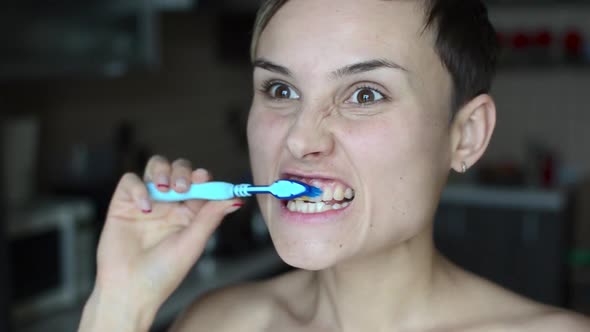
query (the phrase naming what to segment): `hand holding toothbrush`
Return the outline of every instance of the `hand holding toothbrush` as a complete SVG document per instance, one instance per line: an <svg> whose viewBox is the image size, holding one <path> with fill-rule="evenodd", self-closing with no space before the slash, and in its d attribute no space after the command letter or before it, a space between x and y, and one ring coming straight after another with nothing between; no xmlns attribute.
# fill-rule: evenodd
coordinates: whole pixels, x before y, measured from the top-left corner
<svg viewBox="0 0 590 332"><path fill-rule="evenodd" d="M243 205L239 199L211 201L207 200L191 200L179 202L154 202L150 199L145 182L153 183L159 192L167 192L171 189L178 194L186 193L192 184L204 183L211 180L207 171L201 169L193 170L189 161L181 160L170 163L163 157L156 156L149 160L143 180L134 174L125 174L119 183L112 198L98 247L96 284L92 294L86 305L79 331L103 330L122 331L149 327L157 311L162 304L177 287L201 255L208 240L225 215L234 212Z"/></svg>

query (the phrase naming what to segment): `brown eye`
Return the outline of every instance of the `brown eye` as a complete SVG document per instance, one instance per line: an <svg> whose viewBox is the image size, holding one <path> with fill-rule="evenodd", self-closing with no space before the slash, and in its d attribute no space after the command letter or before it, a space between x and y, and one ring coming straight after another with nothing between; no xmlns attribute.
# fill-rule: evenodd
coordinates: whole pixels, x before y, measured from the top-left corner
<svg viewBox="0 0 590 332"><path fill-rule="evenodd" d="M290 94L288 87L284 86L280 86L276 88L274 92L274 96L278 98L289 98Z"/></svg>
<svg viewBox="0 0 590 332"><path fill-rule="evenodd" d="M357 102L362 104L365 103L369 103L374 102L375 98L374 94L371 90L367 89L363 89L362 91L361 89L357 95Z"/></svg>
<svg viewBox="0 0 590 332"><path fill-rule="evenodd" d="M292 88L285 84L280 83L276 83L268 88L268 92L267 92L271 98L280 99L298 99L299 97L295 91Z"/></svg>
<svg viewBox="0 0 590 332"><path fill-rule="evenodd" d="M356 90L350 99L349 102L358 104L363 105L369 105L379 101L385 98L380 92L374 89L364 87L366 88L360 88Z"/></svg>

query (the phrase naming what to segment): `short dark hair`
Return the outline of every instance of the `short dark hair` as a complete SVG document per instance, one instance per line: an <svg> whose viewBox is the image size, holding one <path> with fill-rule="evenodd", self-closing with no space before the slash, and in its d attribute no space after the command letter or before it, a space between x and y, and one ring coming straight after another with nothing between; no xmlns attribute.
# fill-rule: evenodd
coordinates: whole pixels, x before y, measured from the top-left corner
<svg viewBox="0 0 590 332"><path fill-rule="evenodd" d="M487 8L480 0L424 0L426 4L426 14L425 29L432 29L435 33L435 49L440 59L451 75L454 87L451 98L451 109L453 114L466 103L477 96L490 91L492 82L495 75L499 50L499 45L495 29L489 20Z"/></svg>
<svg viewBox="0 0 590 332"><path fill-rule="evenodd" d="M494 27L489 20L486 6L479 0L419 0L424 2L425 14L425 21L424 30L433 30L435 37L435 43L434 47L442 63L447 69L452 79L453 85L450 108L453 114L466 103L480 94L489 92L495 73L499 49L499 45ZM254 62L260 36L270 20L276 13L288 0L266 0L261 7L256 18L251 48L251 57Z"/></svg>

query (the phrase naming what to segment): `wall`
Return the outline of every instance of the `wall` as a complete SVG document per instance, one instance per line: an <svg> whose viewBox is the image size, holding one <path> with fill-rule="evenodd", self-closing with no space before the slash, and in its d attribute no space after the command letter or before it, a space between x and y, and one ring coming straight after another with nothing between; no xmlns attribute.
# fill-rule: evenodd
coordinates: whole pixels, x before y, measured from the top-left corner
<svg viewBox="0 0 590 332"><path fill-rule="evenodd" d="M498 117L497 128L485 158L491 159L511 159L523 162L526 156L526 146L529 141L540 142L559 152L564 163L582 172L590 172L590 101L588 97L590 90L590 67L584 68L561 68L536 70L532 69L517 70L513 69L501 70L495 82L492 93L497 103Z"/></svg>
<svg viewBox="0 0 590 332"><path fill-rule="evenodd" d="M240 148L235 136L231 135L226 125L228 109L237 108L245 114L248 110L251 93L251 73L248 65L227 65L216 60L216 41L212 28L215 22L214 17L199 13L165 14L162 23L162 64L160 70L151 73L137 72L120 79L65 80L52 82L48 92L48 108L45 112L45 161L64 154L76 142L85 142L95 144L109 140L116 125L127 118L137 125L139 139L158 153L173 158L184 157L193 161L195 166L211 168L219 179L242 173L248 167L246 152Z"/></svg>
<svg viewBox="0 0 590 332"><path fill-rule="evenodd" d="M526 145L531 141L544 144L558 152L565 166L579 173L590 173L590 150L587 146L590 136L586 128L590 125L590 102L586 97L590 89L590 58L585 67L567 67L560 65L550 68L504 68L499 74L493 89L493 93L498 105L498 120L497 129L486 157L490 159L512 159L522 163L526 157ZM590 7L580 2L559 1L528 5L508 4L490 6L490 17L496 28L504 34L518 32L532 33L542 30L550 31L553 36L552 52L554 56L562 55L564 32L572 28L579 29L588 39L590 35ZM587 56L590 57L590 41L586 39Z"/></svg>
<svg viewBox="0 0 590 332"><path fill-rule="evenodd" d="M9 286L11 271L11 267L8 261L8 249L6 231L5 231L8 227L6 226L5 203L4 194L0 194L0 331L10 332L10 310L9 312L10 299L12 298L11 289ZM3 171L3 155L0 149L0 175ZM0 115L0 128L3 124L3 115ZM4 140L0 134L0 147L3 146L2 140ZM0 177L0 185L3 184L2 177ZM1 107L2 100L0 100L0 109Z"/></svg>
<svg viewBox="0 0 590 332"><path fill-rule="evenodd" d="M120 79L63 80L38 84L37 88L42 98L36 101L27 100L26 94L21 96L22 102L40 110L44 119L43 165L50 165L57 156L63 156L75 142L100 143L109 140L117 123L124 119L132 120L138 127L139 138L156 152L174 158L182 156L193 160L196 166L210 167L218 178L233 178L247 170L247 156L227 129L226 120L228 109L237 108L246 114L251 96L251 73L248 65L229 65L218 60L216 52L215 16L205 12L165 15L162 22L163 60L159 71L150 73L138 72ZM565 163L583 172L590 172L590 152L587 145L590 140L590 134L586 127L590 124L589 102L587 96L590 89L590 68L580 69L506 69L500 71L493 90L498 106L498 122L496 131L485 159L523 161L526 155L526 143L531 140L542 142L559 150Z"/></svg>

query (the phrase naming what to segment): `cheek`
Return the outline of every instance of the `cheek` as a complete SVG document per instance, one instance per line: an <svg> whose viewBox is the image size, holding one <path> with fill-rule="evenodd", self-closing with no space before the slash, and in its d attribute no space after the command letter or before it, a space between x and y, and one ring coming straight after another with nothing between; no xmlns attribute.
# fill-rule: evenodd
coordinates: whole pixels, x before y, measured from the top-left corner
<svg viewBox="0 0 590 332"><path fill-rule="evenodd" d="M348 124L345 131L341 133L349 146L348 151L353 154L352 158L361 169L367 168L370 173L385 178L390 178L396 181L401 177L414 175L427 176L434 169L438 169L443 163L448 151L448 134L442 122L431 117L427 119L423 114L415 116L386 116L364 121Z"/></svg>
<svg viewBox="0 0 590 332"><path fill-rule="evenodd" d="M367 182L376 178L387 178L391 177L392 173L401 171L404 165L411 159L412 151L416 149L415 142L412 138L414 129L404 123L385 117L381 117L364 121L348 122L344 129L340 134L345 145L344 149L352 160L359 172L363 182ZM376 185L380 181L375 182L371 181L371 185Z"/></svg>
<svg viewBox="0 0 590 332"><path fill-rule="evenodd" d="M435 127L417 117L399 119L392 116L361 122L356 122L340 134L345 134L347 145L346 149L358 172L362 189L366 194L366 202L371 221L371 231L386 236L387 233L383 227L392 230L400 237L416 232L431 215L433 197L436 197L441 180L444 176L444 159L446 142L440 128Z"/></svg>
<svg viewBox="0 0 590 332"><path fill-rule="evenodd" d="M269 112L252 109L249 115L247 129L247 134L251 164L255 180L261 181L266 179L261 176L270 176L267 168L273 165L272 160L277 158L281 150L280 148L284 138L283 129L284 125L279 116Z"/></svg>
<svg viewBox="0 0 590 332"><path fill-rule="evenodd" d="M364 133L360 138L351 141L356 145L351 149L356 155L352 158L356 161L359 172L373 208L379 210L384 206L388 206L393 203L400 205L399 192L403 192L407 189L403 185L402 179L407 178L414 168L409 166L413 164L413 157L416 148L412 139L412 129L408 127L386 121L377 121L363 125L358 129ZM406 204L402 204L404 211Z"/></svg>

